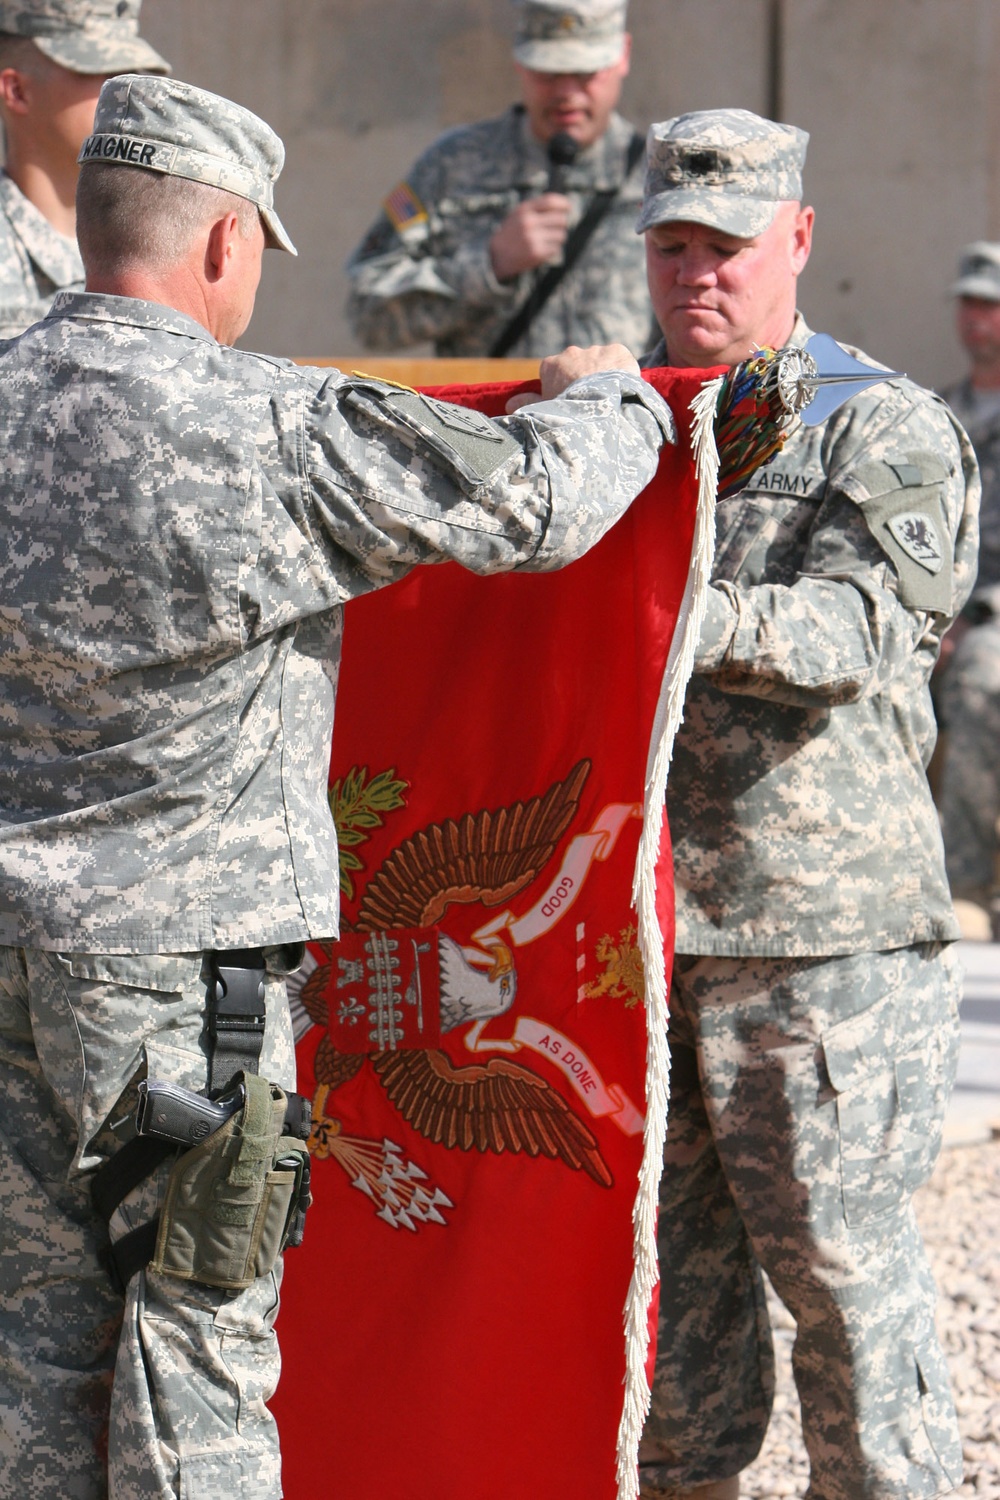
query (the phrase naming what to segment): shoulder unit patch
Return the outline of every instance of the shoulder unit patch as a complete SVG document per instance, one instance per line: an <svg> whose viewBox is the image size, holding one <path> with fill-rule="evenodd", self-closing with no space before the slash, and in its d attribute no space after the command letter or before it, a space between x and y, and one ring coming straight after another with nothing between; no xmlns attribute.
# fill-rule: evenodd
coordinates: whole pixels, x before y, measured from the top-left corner
<svg viewBox="0 0 1000 1500"><path fill-rule="evenodd" d="M347 405L364 411L368 417L380 425L387 424L407 431L422 442L472 487L478 487L489 480L511 457L521 452L521 445L506 429L479 411L455 405L382 380L361 375L345 383L342 398Z"/></svg>
<svg viewBox="0 0 1000 1500"><path fill-rule="evenodd" d="M933 575L939 573L944 565L944 550L932 515L922 511L906 510L891 516L886 523L888 529L905 554Z"/></svg>
<svg viewBox="0 0 1000 1500"><path fill-rule="evenodd" d="M451 404L426 395L392 391L385 398L386 405L438 450L465 472L474 483L481 483L489 479L508 458L519 451L520 446L510 434L481 412Z"/></svg>

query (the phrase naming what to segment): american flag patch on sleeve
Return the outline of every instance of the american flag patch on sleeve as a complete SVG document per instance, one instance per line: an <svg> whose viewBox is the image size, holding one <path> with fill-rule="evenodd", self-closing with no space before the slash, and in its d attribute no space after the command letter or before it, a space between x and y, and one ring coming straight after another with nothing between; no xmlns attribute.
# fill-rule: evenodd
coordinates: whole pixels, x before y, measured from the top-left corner
<svg viewBox="0 0 1000 1500"><path fill-rule="evenodd" d="M383 209L398 233L427 221L427 213L423 205L407 183L403 181L398 184L383 201Z"/></svg>

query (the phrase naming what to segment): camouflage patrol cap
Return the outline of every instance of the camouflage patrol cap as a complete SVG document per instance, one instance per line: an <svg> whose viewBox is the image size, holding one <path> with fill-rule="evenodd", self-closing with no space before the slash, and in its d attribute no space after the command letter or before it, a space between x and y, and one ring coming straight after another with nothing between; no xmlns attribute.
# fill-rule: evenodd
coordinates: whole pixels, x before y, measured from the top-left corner
<svg viewBox="0 0 1000 1500"><path fill-rule="evenodd" d="M790 125L780 124L737 108L691 112L651 126L647 140L647 166L644 199L635 231L639 233L666 221L687 221L706 225L737 237L750 238L761 233L772 223L780 203L802 199L802 173L809 133Z"/></svg>
<svg viewBox="0 0 1000 1500"><path fill-rule="evenodd" d="M513 56L519 64L534 71L553 73L591 73L619 62L624 50L627 0L515 0L517 17Z"/></svg>
<svg viewBox="0 0 1000 1500"><path fill-rule="evenodd" d="M0 33L30 38L44 55L70 71L87 75L114 74L124 72L170 73L169 65L138 33L138 22L141 0L0 0Z"/></svg>
<svg viewBox="0 0 1000 1500"><path fill-rule="evenodd" d="M979 241L966 246L961 253L958 278L949 289L954 296L966 296L992 301L1000 301L1000 244L983 241Z"/></svg>
<svg viewBox="0 0 1000 1500"><path fill-rule="evenodd" d="M102 87L96 108L93 133L84 141L78 159L82 166L90 162L127 164L204 183L245 198L256 205L274 246L298 254L273 207L273 189L284 162L284 147L278 135L258 116L231 101L178 80L139 75L124 75L109 79Z"/></svg>

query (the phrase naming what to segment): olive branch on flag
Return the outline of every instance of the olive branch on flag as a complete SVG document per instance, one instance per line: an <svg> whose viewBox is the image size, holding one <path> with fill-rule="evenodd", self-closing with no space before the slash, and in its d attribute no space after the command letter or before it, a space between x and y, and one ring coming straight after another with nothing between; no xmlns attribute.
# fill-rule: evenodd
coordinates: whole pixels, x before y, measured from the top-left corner
<svg viewBox="0 0 1000 1500"><path fill-rule="evenodd" d="M331 784L328 791L328 799L336 830L339 852L339 883L343 899L353 899L355 893L352 875L364 869L363 862L354 850L370 838L372 830L383 826L387 812L406 806L404 794L409 785L405 780L396 778L394 766L369 777L368 768L355 766L344 776Z"/></svg>

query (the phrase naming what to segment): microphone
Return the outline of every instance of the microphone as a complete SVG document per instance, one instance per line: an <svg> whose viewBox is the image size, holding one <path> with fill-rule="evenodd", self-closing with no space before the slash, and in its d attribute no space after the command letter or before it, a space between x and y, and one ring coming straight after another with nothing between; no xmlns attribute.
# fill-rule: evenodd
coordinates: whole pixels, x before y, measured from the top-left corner
<svg viewBox="0 0 1000 1500"><path fill-rule="evenodd" d="M547 191L557 193L564 193L565 169L572 165L579 151L579 143L567 132L558 132L551 137L547 144L547 153L549 168Z"/></svg>

